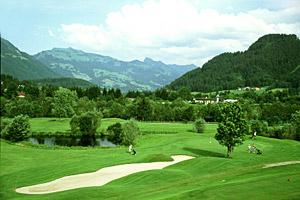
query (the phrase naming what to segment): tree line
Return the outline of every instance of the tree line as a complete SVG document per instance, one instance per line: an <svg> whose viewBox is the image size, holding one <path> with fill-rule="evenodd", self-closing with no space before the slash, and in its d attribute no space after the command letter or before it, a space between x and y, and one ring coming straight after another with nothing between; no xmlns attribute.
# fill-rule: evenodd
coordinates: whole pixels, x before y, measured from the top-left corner
<svg viewBox="0 0 300 200"><path fill-rule="evenodd" d="M27 115L32 118L37 117L47 117L70 118L76 114L77 116L90 111L94 111L101 112L104 118L121 118L127 120L133 118L142 121L178 121L187 122L202 118L207 122L221 122L220 109L225 105L222 103L211 103L207 104L193 103L192 98L195 96L191 94L188 88L181 88L178 92L169 90L165 88L161 88L154 91L129 91L123 94L120 89L108 89L95 86L84 89L78 87L64 88L51 85L39 86L30 81L20 81L8 75L1 75L1 116L10 117L14 117L22 114ZM261 94L258 94L253 91L249 91L239 95L225 91L218 93L221 98L237 99L245 112L247 120L252 124L258 125L261 133L274 137L282 137L283 133L283 125L291 123L293 114L300 110L300 89L291 88L273 92L269 91ZM267 132L270 128L265 129L264 126L280 126L280 131ZM202 93L195 95L198 97L205 97L214 98L217 94L207 94ZM17 98L19 92L26 92L25 98ZM284 130L287 130L287 126Z"/></svg>

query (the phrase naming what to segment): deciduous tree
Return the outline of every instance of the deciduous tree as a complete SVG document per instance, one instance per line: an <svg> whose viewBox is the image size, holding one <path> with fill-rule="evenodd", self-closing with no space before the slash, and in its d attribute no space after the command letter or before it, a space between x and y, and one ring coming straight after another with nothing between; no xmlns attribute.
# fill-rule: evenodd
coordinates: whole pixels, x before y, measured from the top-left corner
<svg viewBox="0 0 300 200"><path fill-rule="evenodd" d="M122 128L123 130L121 134L122 144L127 145L134 144L137 136L138 134L139 128L136 120L132 119L131 119L127 121L122 125Z"/></svg>
<svg viewBox="0 0 300 200"><path fill-rule="evenodd" d="M71 117L74 113L74 108L76 104L77 96L76 91L71 91L68 89L60 87L59 90L55 91L54 93L53 104L52 115L60 118L63 117Z"/></svg>
<svg viewBox="0 0 300 200"><path fill-rule="evenodd" d="M3 132L5 136L5 138L11 141L15 142L25 140L28 135L28 134L30 131L30 127L29 120L28 116L20 115L19 115L15 117L14 118L4 129Z"/></svg>
<svg viewBox="0 0 300 200"><path fill-rule="evenodd" d="M227 103L225 106L221 107L221 121L218 126L217 133L216 132L215 138L220 144L227 147L227 157L230 158L232 157L232 152L235 146L242 144L245 139L245 135L249 132L249 128L247 122L245 118L245 115L239 103Z"/></svg>

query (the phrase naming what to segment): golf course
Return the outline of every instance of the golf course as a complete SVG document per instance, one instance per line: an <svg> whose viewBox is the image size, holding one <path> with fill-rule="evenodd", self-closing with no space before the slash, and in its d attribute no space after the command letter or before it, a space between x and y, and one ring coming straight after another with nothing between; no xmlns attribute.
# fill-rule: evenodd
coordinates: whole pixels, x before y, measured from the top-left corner
<svg viewBox="0 0 300 200"><path fill-rule="evenodd" d="M14 143L1 139L0 199L7 200L17 199L22 200L30 199L34 200L97 199L210 199L300 199L300 141L277 139L258 136L253 140L249 134L242 145L235 147L231 159L226 158L226 147L220 145L214 138L217 131L218 124L207 124L204 133L196 133L192 131L193 123L162 123L138 122L140 134L137 139L137 144L132 147L137 152L136 156L128 153L128 146L106 147L75 147L38 145L27 142ZM26 194L15 192L18 188L51 182L60 178L84 174L93 173L104 168L128 164L136 164L173 161L172 157L177 155L188 156L192 158L173 163L160 169L147 170L134 173L112 180L101 186L81 187L43 194ZM37 133L62 133L70 131L69 118L58 119L50 118L30 118L31 131ZM114 118L103 118L99 130L106 130L108 126L117 122L124 123L125 120ZM263 154L248 153L248 144L252 145L255 142L256 148L261 150Z"/></svg>

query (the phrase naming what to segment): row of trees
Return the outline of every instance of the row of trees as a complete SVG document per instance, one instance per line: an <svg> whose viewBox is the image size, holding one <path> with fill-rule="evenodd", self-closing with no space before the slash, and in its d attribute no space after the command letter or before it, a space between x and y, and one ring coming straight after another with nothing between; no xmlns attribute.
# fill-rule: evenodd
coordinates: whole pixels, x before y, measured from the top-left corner
<svg viewBox="0 0 300 200"><path fill-rule="evenodd" d="M148 97L139 97L131 101L124 97L108 101L99 99L90 100L90 99L86 97L78 98L76 92L65 88L60 88L54 92L53 97L40 96L34 100L28 96L21 99L15 98L8 101L3 97L1 97L1 116L13 117L21 114L25 114L31 117L71 117L75 114L79 115L84 112L96 110L102 113L104 118L113 117L125 119L135 118L144 121L193 121L200 117L204 118L208 122L212 121L216 122L220 122L220 113L219 111L223 104L189 104L181 98L178 98L172 102L166 101L155 101ZM290 121L292 114L299 110L300 110L300 103L294 100L284 102L278 101L274 103L263 103L257 104L250 99L242 102L242 106L246 112L247 120L263 120L267 121L269 125L275 125L282 122L286 122Z"/></svg>

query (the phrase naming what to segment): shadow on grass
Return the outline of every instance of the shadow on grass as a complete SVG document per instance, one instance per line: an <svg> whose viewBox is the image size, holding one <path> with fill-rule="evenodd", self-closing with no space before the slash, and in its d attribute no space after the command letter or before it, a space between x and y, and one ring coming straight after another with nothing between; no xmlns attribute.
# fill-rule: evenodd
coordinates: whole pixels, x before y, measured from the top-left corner
<svg viewBox="0 0 300 200"><path fill-rule="evenodd" d="M187 151L191 151L190 152L200 156L209 157L216 157L225 158L225 155L220 153L210 151L201 149L190 148L188 147L184 147L183 150Z"/></svg>

